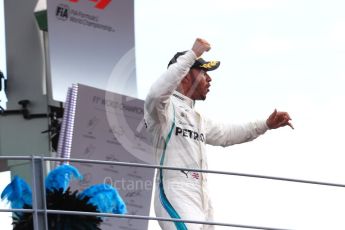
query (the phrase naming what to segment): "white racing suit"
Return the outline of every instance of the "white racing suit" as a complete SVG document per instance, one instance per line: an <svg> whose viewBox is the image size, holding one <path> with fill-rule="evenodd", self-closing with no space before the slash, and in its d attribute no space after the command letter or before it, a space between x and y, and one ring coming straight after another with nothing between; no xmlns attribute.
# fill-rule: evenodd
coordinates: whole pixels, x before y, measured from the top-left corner
<svg viewBox="0 0 345 230"><path fill-rule="evenodd" d="M150 90L145 102L145 120L148 131L151 135L157 163L164 166L170 166L182 168L197 169L207 169L207 162L205 150L205 144L225 146L246 142L254 139L265 132L268 129L265 121L261 121L245 124L247 125L229 125L219 124L203 117L194 110L194 101L176 91L175 90L188 71L195 61L196 57L193 51L188 51L187 53L179 57L176 63L169 66L168 70L154 83ZM206 173L202 173L185 170L186 171L162 169L158 171L156 179L155 201L155 210L157 217L186 219L200 221L212 221L213 210L208 195ZM215 229L212 225L193 224L181 222L159 221L160 226L165 230L178 230Z"/></svg>

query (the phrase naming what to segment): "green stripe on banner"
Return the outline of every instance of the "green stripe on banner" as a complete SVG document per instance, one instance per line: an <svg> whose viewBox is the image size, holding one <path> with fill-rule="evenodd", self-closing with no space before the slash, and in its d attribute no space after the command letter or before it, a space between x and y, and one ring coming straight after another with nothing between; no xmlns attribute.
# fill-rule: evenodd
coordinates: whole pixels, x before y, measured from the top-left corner
<svg viewBox="0 0 345 230"><path fill-rule="evenodd" d="M42 30L47 32L48 31L47 14L47 10L45 10L41 11L35 12L35 15L37 23L41 31Z"/></svg>

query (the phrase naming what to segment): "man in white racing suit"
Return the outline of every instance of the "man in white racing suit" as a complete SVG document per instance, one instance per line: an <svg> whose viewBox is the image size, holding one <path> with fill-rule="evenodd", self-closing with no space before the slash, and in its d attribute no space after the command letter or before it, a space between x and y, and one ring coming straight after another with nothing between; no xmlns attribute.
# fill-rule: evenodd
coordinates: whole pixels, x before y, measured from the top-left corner
<svg viewBox="0 0 345 230"><path fill-rule="evenodd" d="M200 57L204 52L210 50L210 44L205 40L197 38L191 50L177 53L169 63L167 71L152 85L145 102L145 122L152 139L157 163L163 166L168 166L191 169L207 169L207 159L205 151L205 144L221 146L228 146L253 140L270 129L282 127L288 125L292 128L288 113L274 111L267 120L253 122L243 125L228 125L215 122L205 118L194 110L194 100L205 100L208 93L211 79L207 72L219 68L220 62L216 61L207 62ZM155 210L157 217L172 218L202 221L212 221L213 210L208 195L206 173L184 170L176 170L160 169L157 174L155 196ZM214 229L214 225L207 225L167 221L158 221L163 230L186 230Z"/></svg>

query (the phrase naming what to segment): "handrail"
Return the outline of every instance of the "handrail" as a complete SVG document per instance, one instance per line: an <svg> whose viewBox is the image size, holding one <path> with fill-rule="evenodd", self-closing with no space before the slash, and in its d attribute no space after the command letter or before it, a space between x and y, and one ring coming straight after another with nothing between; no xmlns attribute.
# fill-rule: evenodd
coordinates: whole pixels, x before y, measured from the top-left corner
<svg viewBox="0 0 345 230"><path fill-rule="evenodd" d="M252 174L233 172L228 171L210 170L201 169L187 168L167 166L154 165L138 163L134 163L113 161L91 160L85 159L67 158L45 157L36 156L32 157L28 156L0 156L0 160L2 159L17 160L23 160L42 159L45 161L53 161L87 163L111 165L127 166L134 167L151 168L171 170L200 172L204 173L217 174L247 177L265 179L292 182L310 184L320 185L324 186L341 187L345 188L345 184L333 183L317 181L300 179L281 177Z"/></svg>
<svg viewBox="0 0 345 230"><path fill-rule="evenodd" d="M27 160L33 162L36 160L45 161L75 162L80 163L89 163L107 165L114 165L131 167L152 168L157 169L190 171L206 173L228 175L246 177L293 182L338 187L345 187L345 185L343 184L315 181L299 179L252 174L224 171L199 169L176 167L155 165L153 164L133 163L125 162L112 161L66 158L48 157L31 155L33 156L0 156L0 160ZM213 225L231 227L253 229L282 230L284 228L279 228L247 225L217 222L203 221L184 219L180 219L156 217L136 215L131 215L115 214L103 213L87 212L73 211L55 210L47 209L45 203L44 204L43 209L35 207L32 209L0 209L0 212L21 212L32 213L35 215L44 213L46 227L48 222L47 215L50 214L79 215L112 217L134 219L179 222L191 223L196 224Z"/></svg>

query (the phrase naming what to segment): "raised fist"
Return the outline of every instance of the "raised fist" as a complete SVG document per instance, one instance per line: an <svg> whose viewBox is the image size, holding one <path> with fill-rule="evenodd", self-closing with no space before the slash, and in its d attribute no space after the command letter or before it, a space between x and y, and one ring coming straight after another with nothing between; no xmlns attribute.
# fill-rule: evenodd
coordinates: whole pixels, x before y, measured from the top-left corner
<svg viewBox="0 0 345 230"><path fill-rule="evenodd" d="M210 45L206 40L199 38L197 38L194 43L192 49L197 57L200 57L205 51L209 51L211 49Z"/></svg>

